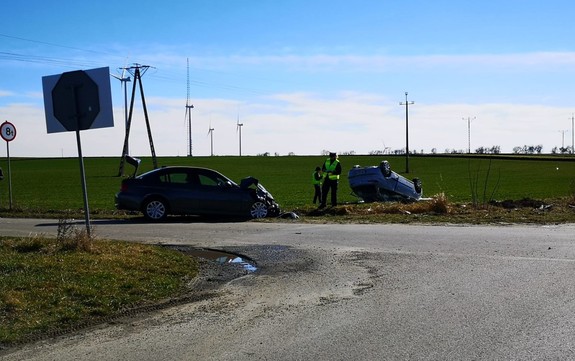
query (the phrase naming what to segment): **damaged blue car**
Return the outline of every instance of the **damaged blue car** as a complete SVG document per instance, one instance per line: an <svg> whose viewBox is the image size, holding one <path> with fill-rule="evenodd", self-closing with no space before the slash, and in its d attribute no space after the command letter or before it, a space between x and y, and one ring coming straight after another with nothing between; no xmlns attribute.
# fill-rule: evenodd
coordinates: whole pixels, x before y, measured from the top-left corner
<svg viewBox="0 0 575 361"><path fill-rule="evenodd" d="M280 212L279 206L272 196L255 177L247 177L243 179L239 185L215 170L198 167L174 166L155 169L140 175L122 180L120 190L115 197L116 208L120 210L137 211L141 212L148 221L161 221L166 219L168 215L200 215L233 216L249 218L259 218L279 216Z"/></svg>
<svg viewBox="0 0 575 361"><path fill-rule="evenodd" d="M363 167L356 165L349 171L348 176L349 185L352 190L354 195L366 202L389 201L416 201L421 199L423 193L421 181L417 178L410 180L392 171L388 161L383 160L379 166L369 166Z"/></svg>

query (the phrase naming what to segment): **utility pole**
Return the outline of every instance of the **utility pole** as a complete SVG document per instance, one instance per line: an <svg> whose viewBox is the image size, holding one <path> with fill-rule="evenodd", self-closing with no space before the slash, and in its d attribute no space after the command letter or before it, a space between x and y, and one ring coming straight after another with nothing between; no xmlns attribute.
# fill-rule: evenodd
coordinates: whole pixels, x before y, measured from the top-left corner
<svg viewBox="0 0 575 361"><path fill-rule="evenodd" d="M150 124L147 110L145 100L141 77L150 67L145 65L135 64L133 66L125 69L134 77L128 120L127 122L125 138L123 147L119 172L119 176L123 175L125 159L128 151L128 142L132 119L135 96L136 86L139 85L141 98L147 129L148 136L154 168L158 168L156 155L154 147Z"/></svg>
<svg viewBox="0 0 575 361"><path fill-rule="evenodd" d="M470 135L470 125L471 121L476 119L476 117L470 118L472 117L467 117L468 129L468 154L471 154L471 150ZM465 118L461 118L464 120L465 120Z"/></svg>
<svg viewBox="0 0 575 361"><path fill-rule="evenodd" d="M405 105L405 110L406 130L406 169L405 173L409 173L409 132L408 119L409 105L411 105L415 103L412 101L407 101L408 93L409 92L405 92L405 102L401 102L398 104L403 105Z"/></svg>
<svg viewBox="0 0 575 361"><path fill-rule="evenodd" d="M188 122L187 126L188 130L188 155L190 158L193 154L192 153L192 110L194 107L194 105L190 105L186 104L186 112L188 116Z"/></svg>
<svg viewBox="0 0 575 361"><path fill-rule="evenodd" d="M111 76L119 80L124 91L124 113L125 127L127 130L128 124L128 117L127 96L127 82L128 82L132 81L130 77L125 77L126 68L122 68L122 74L121 76L117 76L113 74L111 74ZM129 155L129 148L128 146L125 153Z"/></svg>
<svg viewBox="0 0 575 361"><path fill-rule="evenodd" d="M566 148L565 147L564 144L564 138L565 138L564 136L567 131L568 133L568 130L560 130L558 131L562 133L562 149Z"/></svg>
<svg viewBox="0 0 575 361"><path fill-rule="evenodd" d="M572 112L571 122L572 120L572 131L571 129L572 139L571 154L575 154L575 116Z"/></svg>
<svg viewBox="0 0 575 361"><path fill-rule="evenodd" d="M239 122L239 117L238 115L237 124L237 130L239 134L239 155L241 158L242 154L242 128L244 124Z"/></svg>
<svg viewBox="0 0 575 361"><path fill-rule="evenodd" d="M187 126L188 134L188 156L192 157L192 109L195 107L191 104L189 104L190 93L189 70L189 59L187 59L187 91L186 110L186 114L188 117L188 122Z"/></svg>

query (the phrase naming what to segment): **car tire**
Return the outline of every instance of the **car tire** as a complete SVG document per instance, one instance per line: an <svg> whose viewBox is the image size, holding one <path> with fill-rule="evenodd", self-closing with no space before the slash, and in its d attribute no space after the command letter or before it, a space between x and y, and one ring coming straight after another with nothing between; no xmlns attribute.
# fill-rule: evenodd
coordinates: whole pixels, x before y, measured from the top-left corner
<svg viewBox="0 0 575 361"><path fill-rule="evenodd" d="M414 185L414 190L415 188L416 193L421 194L422 190L422 183L420 179L418 178L414 178L412 181Z"/></svg>
<svg viewBox="0 0 575 361"><path fill-rule="evenodd" d="M267 205L263 202L259 201L255 202L254 202L250 208L250 216L255 219L258 218L265 218L268 214L268 209Z"/></svg>
<svg viewBox="0 0 575 361"><path fill-rule="evenodd" d="M390 177L392 172L389 163L386 161L382 161L380 164L380 169L384 177L386 178Z"/></svg>
<svg viewBox="0 0 575 361"><path fill-rule="evenodd" d="M166 219L168 214L168 208L167 204L163 199L159 198L150 198L144 202L142 210L145 218L149 221L157 222L162 221Z"/></svg>

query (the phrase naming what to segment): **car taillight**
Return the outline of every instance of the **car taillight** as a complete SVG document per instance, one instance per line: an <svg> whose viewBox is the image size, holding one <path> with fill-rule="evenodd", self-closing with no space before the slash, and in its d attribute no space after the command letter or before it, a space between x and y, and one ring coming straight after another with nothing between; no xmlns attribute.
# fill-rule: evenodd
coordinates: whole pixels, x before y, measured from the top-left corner
<svg viewBox="0 0 575 361"><path fill-rule="evenodd" d="M128 188L127 184L123 183L121 185L120 192L125 192L129 189Z"/></svg>

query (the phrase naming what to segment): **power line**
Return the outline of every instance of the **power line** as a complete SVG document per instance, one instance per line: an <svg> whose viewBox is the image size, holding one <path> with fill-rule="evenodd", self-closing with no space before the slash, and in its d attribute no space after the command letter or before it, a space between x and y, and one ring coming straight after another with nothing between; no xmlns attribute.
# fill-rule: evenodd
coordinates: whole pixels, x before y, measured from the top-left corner
<svg viewBox="0 0 575 361"><path fill-rule="evenodd" d="M25 38L13 36L5 34L0 34L1 37L3 37L17 40L29 42L33 43L46 45L67 49L81 51L85 52L98 53L109 55L111 53L106 53L98 51L88 49L84 49L75 47L68 46L52 43Z"/></svg>
<svg viewBox="0 0 575 361"><path fill-rule="evenodd" d="M100 62L89 61L85 59L81 59L59 58L7 52L0 52L0 59L32 63L47 64L61 66L67 68L85 68L107 66L110 62L108 61L104 64ZM209 82L190 79L189 81L196 86L201 87L219 89L228 91L254 94L259 95L268 95L269 91L258 89L254 89L236 85L216 82ZM100 54L120 59L117 53L100 51L70 46L26 38L5 34L0 34L0 37L65 49L96 54ZM161 76L157 71L148 74L148 78L172 81L178 84L181 80L181 75L176 72L172 72L168 69L162 69ZM223 76L237 76L232 72L232 74L205 69L198 69L202 74L211 73ZM270 80L270 82L276 83L276 80Z"/></svg>
<svg viewBox="0 0 575 361"><path fill-rule="evenodd" d="M97 65L101 65L101 63L87 61L84 59L69 59L50 57L25 54L14 53L8 52L0 52L0 59L12 61L31 63L35 63L56 65L66 67L72 67L72 65L86 67Z"/></svg>

